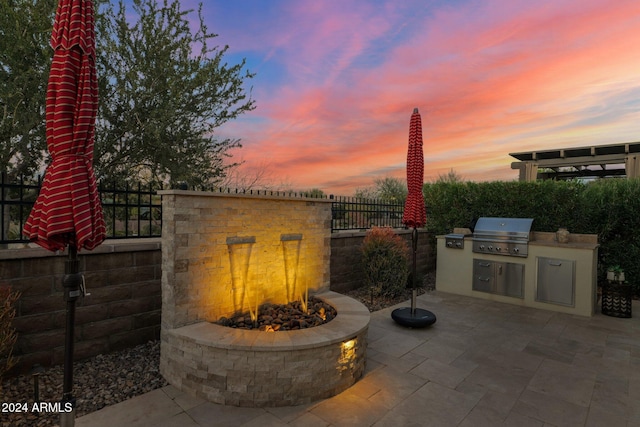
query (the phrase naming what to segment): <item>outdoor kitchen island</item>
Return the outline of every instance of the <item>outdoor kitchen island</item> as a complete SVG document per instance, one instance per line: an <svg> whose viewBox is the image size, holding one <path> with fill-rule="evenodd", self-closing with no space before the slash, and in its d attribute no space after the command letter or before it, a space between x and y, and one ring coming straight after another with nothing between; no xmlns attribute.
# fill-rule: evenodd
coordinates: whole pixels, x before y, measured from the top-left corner
<svg viewBox="0 0 640 427"><path fill-rule="evenodd" d="M437 256L436 289L440 291L469 296L518 305L592 317L595 312L597 303L597 254L598 248L597 235L571 234L567 243L558 243L556 233L540 232L529 232L524 256L517 251L514 257L504 253L479 253L473 249L478 243L468 229L455 229L453 235L437 236ZM488 243L483 242L486 247L494 247Z"/></svg>

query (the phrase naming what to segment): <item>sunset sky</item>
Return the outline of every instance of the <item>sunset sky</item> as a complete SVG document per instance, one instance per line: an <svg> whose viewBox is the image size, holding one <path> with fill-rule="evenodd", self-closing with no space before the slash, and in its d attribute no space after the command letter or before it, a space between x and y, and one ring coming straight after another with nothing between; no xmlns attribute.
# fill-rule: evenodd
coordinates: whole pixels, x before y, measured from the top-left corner
<svg viewBox="0 0 640 427"><path fill-rule="evenodd" d="M356 188L370 186L376 178L392 176L404 179L410 114L416 106L422 115L426 182L453 169L466 180L517 180L517 171L511 169L511 152L640 141L640 0L442 0L438 1L418 0L248 0L204 2L203 14L210 31L220 34L215 43L230 46L226 58L230 64L247 59L247 69L257 74L250 82L257 109L220 129L220 135L241 138L243 146L234 156L245 161L244 171L268 167L273 180L287 182L295 189L319 188L328 193L350 195ZM197 8L196 1L182 1L183 8Z"/></svg>

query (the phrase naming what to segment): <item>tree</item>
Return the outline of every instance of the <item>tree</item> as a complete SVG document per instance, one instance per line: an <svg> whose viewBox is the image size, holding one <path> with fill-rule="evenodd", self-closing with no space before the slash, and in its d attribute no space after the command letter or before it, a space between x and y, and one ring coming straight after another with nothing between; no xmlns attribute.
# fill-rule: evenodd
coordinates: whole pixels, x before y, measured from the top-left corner
<svg viewBox="0 0 640 427"><path fill-rule="evenodd" d="M242 191L260 190L267 191L290 191L292 187L291 183L284 180L276 181L271 162L267 160L260 161L257 165L251 166L244 161L241 157L238 161L228 167L223 180L215 184L219 187L235 189Z"/></svg>
<svg viewBox="0 0 640 427"><path fill-rule="evenodd" d="M369 187L360 188L356 188L354 195L354 197L358 198L367 199L373 199L378 198L377 191L375 187L376 186L367 186Z"/></svg>
<svg viewBox="0 0 640 427"><path fill-rule="evenodd" d="M464 178L452 169L451 168L447 174L439 174L438 177L435 182L440 183L459 183L464 182Z"/></svg>
<svg viewBox="0 0 640 427"><path fill-rule="evenodd" d="M382 179L377 179L375 182L378 193L380 198L392 200L402 200L406 199L408 192L407 185L405 181L398 178L390 177L386 177Z"/></svg>
<svg viewBox="0 0 640 427"><path fill-rule="evenodd" d="M20 175L31 175L41 166L46 143L45 136L45 95L52 54L49 43L56 4L56 0L1 0L0 5L0 173L7 174L10 181Z"/></svg>
<svg viewBox="0 0 640 427"><path fill-rule="evenodd" d="M138 18L133 24L130 12L121 0L116 11L110 3L104 6L101 19L97 19L98 45L97 63L100 88L100 103L96 132L95 170L98 178L116 180L142 179L168 181L173 184L184 181L191 185L213 185L224 177L226 169L235 165L224 161L229 149L240 146L238 139L217 140L214 136L215 129L227 121L255 108L254 103L243 87L245 80L254 77L250 72L244 70L245 62L231 66L224 62L224 55L229 47L211 47L209 43L218 35L209 32L203 20L200 7L197 14L199 25L194 33L190 26L190 10L182 11L178 0L164 0L160 6L155 0L133 0L133 10Z"/></svg>
<svg viewBox="0 0 640 427"><path fill-rule="evenodd" d="M56 0L1 0L0 5L0 178L7 182L14 182L18 176L33 176L42 164L46 144L45 129L45 95L52 54L49 44ZM5 204L0 215L3 222L1 239L9 239L11 231L11 218L17 216L17 211L9 204ZM0 197L6 201L14 200L19 196L5 186ZM35 191L30 194L23 194L23 198L36 197Z"/></svg>
<svg viewBox="0 0 640 427"><path fill-rule="evenodd" d="M379 178L374 181L375 185L374 186L356 190L355 197L370 198L377 198L389 200L405 200L408 192L406 182L398 178L392 177L386 177L384 178Z"/></svg>
<svg viewBox="0 0 640 427"><path fill-rule="evenodd" d="M326 198L326 195L323 190L317 188L313 188L309 190L304 190L300 192L306 196L304 197L317 198Z"/></svg>

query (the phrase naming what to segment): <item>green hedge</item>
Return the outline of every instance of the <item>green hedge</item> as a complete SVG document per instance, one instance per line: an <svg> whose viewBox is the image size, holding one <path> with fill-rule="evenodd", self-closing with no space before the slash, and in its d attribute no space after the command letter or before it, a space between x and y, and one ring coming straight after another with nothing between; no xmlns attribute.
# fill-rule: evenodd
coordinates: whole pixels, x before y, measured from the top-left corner
<svg viewBox="0 0 640 427"><path fill-rule="evenodd" d="M640 294L640 245L637 240L640 235L640 179L604 179L585 184L577 181L497 182L478 183L472 182L441 182L424 185L424 191L428 212L427 229L435 234L447 234L455 227L465 227L474 219L484 216L491 217L525 217L534 219L532 230L551 232L563 226L576 233L598 234L600 243L599 254L599 280L603 280L608 266L619 265L624 269L627 280L634 285L636 294Z"/></svg>

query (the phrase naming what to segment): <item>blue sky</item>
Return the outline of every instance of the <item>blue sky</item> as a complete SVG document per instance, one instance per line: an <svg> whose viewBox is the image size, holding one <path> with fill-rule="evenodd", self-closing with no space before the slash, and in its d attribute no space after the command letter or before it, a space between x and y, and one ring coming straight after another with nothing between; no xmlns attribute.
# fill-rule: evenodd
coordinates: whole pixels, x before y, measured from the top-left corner
<svg viewBox="0 0 640 427"><path fill-rule="evenodd" d="M246 57L248 69L257 75L251 82L257 109L220 128L220 135L241 138L243 146L234 156L245 161L243 172L268 167L273 180L286 182L295 189L320 188L330 193L351 194L355 188L371 185L374 179L389 176L404 178L409 120L414 106L422 113L426 182L453 169L468 180L516 180L518 172L510 169L512 152L636 141L640 140L639 84L640 56L640 3L636 0L539 0L380 1L344 0L246 0L204 2L203 14L210 31L218 34L217 45L229 45L227 60L233 64ZM182 1L183 9L197 8L197 1Z"/></svg>

